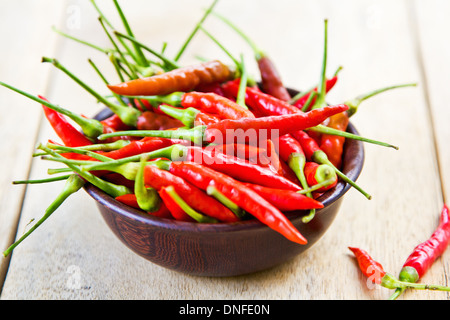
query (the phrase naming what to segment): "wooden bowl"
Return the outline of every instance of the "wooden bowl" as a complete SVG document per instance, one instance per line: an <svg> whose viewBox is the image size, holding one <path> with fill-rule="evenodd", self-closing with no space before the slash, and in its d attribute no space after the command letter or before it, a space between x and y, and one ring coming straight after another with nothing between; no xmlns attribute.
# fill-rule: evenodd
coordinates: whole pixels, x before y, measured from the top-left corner
<svg viewBox="0 0 450 320"><path fill-rule="evenodd" d="M336 187L323 194L319 199L325 207L317 211L313 220L305 224L300 220L308 211L292 212L285 214L308 240L308 245L300 245L292 242L255 219L234 223L203 224L178 221L155 217L121 203L94 186L87 183L85 190L94 199L104 219L112 231L126 246L139 255L160 266L180 272L193 275L221 277L242 275L264 270L286 262L304 252L317 242L327 230L337 215L345 194L351 186L343 182L339 182ZM359 141L347 139L345 146L342 171L355 182L363 168L364 154L363 144ZM348 129L350 133L359 134L351 123ZM98 118L104 118L104 114L99 114Z"/></svg>

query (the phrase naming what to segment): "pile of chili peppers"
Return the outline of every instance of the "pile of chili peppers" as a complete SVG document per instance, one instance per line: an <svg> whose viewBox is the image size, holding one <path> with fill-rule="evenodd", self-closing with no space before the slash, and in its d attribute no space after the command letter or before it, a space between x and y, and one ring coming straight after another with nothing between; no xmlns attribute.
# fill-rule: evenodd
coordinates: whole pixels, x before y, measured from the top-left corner
<svg viewBox="0 0 450 320"><path fill-rule="evenodd" d="M41 62L50 63L73 80L109 109L110 115L104 119L90 119L67 110L40 96L35 96L5 83L0 84L41 104L46 117L62 142L49 141L38 146L37 154L44 159L65 164L65 168L49 169L50 178L38 180L18 181L14 183L39 183L66 180L65 187L40 220L4 252L5 256L52 214L65 199L88 183L93 184L117 200L151 215L195 223L234 223L248 219L257 219L288 239L302 245L308 242L285 216L285 212L300 211L304 223L308 223L323 206L317 199L325 192L334 188L339 180L348 183L367 198L372 196L341 172L345 142L349 138L397 149L394 145L348 133L349 118L354 115L361 103L374 95L396 88L416 85L404 84L381 88L336 105L326 104L326 94L337 84L340 68L330 77L326 77L327 47L327 19L324 23L324 50L322 68L317 86L293 96L284 85L273 61L238 28L227 19L214 11L217 0L213 1L174 58L168 58L164 51L154 50L136 39L117 0L113 0L126 32L118 32L92 0L99 15L99 21L112 46L107 50L54 29L59 34L103 52L116 70L119 81L114 83L108 81L93 61L88 60L109 92L107 96L99 94L56 59L44 57ZM259 84L247 72L243 56L236 58L204 28L203 21L211 14L232 28L251 46L260 74ZM178 62L196 33L202 31L225 52L232 62L231 66L217 60L205 61L185 67Z"/></svg>

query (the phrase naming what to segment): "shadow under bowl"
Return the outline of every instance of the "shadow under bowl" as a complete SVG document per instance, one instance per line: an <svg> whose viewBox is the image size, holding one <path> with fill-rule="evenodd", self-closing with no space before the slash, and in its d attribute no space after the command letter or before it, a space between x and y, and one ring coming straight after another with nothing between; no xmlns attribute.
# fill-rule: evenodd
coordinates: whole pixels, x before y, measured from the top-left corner
<svg viewBox="0 0 450 320"><path fill-rule="evenodd" d="M295 244L255 219L232 223L203 224L178 221L155 217L121 203L91 184L87 184L84 189L95 200L99 210L110 229L123 243L135 253L160 266L183 273L192 275L221 277L242 275L260 271L285 263L308 249L322 237L337 215L345 194L351 186L341 181L332 189L323 194L317 199L324 204L324 208L317 210L314 219L304 224L301 219L308 211L284 213L308 241L306 245ZM347 138L344 150L342 172L355 182L359 176L364 162L364 151L362 142ZM347 132L359 134L350 122ZM98 119L105 118L106 114L99 113Z"/></svg>

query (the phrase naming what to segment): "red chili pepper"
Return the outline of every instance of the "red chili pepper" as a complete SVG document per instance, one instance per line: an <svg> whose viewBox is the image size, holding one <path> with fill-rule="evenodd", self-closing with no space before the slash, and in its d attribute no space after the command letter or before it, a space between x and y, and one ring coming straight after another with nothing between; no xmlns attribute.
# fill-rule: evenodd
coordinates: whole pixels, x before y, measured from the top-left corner
<svg viewBox="0 0 450 320"><path fill-rule="evenodd" d="M301 210L318 209L323 208L323 204L318 201L297 192L289 190L272 188L253 184L245 183L243 184L256 192L262 197L281 211L290 211Z"/></svg>
<svg viewBox="0 0 450 320"><path fill-rule="evenodd" d="M415 283L420 280L432 265L436 259L442 255L450 243L450 214L448 206L444 204L441 212L439 224L438 226L432 234L429 239L416 246L412 253L407 258L399 275L399 279L402 281ZM394 299L398 297L404 290L397 290L391 298Z"/></svg>
<svg viewBox="0 0 450 320"><path fill-rule="evenodd" d="M258 114L266 116L279 115L298 113L299 109L291 105L285 101L279 99L269 94L262 92L256 88L251 87L247 87L245 91L245 102L248 107L254 112ZM230 96L236 98L239 90L240 79L235 79L227 82L222 85L223 90Z"/></svg>
<svg viewBox="0 0 450 320"><path fill-rule="evenodd" d="M121 195L115 198L117 200L125 204L137 209L140 209L139 205L137 201L136 196L135 194L124 194L126 195ZM151 212L146 212L151 215L163 218L173 218L167 206L162 202L161 201L160 207L157 211Z"/></svg>
<svg viewBox="0 0 450 320"><path fill-rule="evenodd" d="M109 117L101 121L100 122L105 126L114 130L115 131L119 131L130 130L132 127L129 126L123 123L123 122L118 115L114 114Z"/></svg>
<svg viewBox="0 0 450 320"><path fill-rule="evenodd" d="M162 187L166 187L172 185L180 196L190 206L194 209L206 215L217 219L224 222L235 222L239 220L234 213L219 202L202 191L192 184L186 181L182 178L167 171L160 169L153 165L147 165L144 170L144 177L145 183L159 191ZM186 214L185 218L189 221L191 218Z"/></svg>
<svg viewBox="0 0 450 320"><path fill-rule="evenodd" d="M168 187L161 187L160 191L159 189L159 194L165 205L168 209L172 217L174 217L176 221L177 220L191 222L195 222L195 220L186 213L174 200L167 191L166 188Z"/></svg>
<svg viewBox="0 0 450 320"><path fill-rule="evenodd" d="M267 225L274 230L284 235L287 239L300 244L305 244L308 242L285 216L281 212L251 189L234 179L226 175L196 163L188 162L170 162L170 172L189 181L203 190L207 190L208 186L213 185L220 192L237 205L263 223Z"/></svg>
<svg viewBox="0 0 450 320"><path fill-rule="evenodd" d="M227 141L235 138L236 130L240 130L240 132L249 132L249 130L254 130L256 137L259 141L261 134L265 134L267 139L273 139L271 134L275 134L279 137L292 132L305 129L316 126L334 114L342 112L349 108L345 105L338 105L334 106L328 106L318 109L313 110L307 113L299 113L276 116L270 116L258 118L247 118L235 120L226 119L214 124L206 126L204 133L206 141L213 142L218 133L220 138L225 137Z"/></svg>
<svg viewBox="0 0 450 320"><path fill-rule="evenodd" d="M271 169L254 164L242 159L209 149L205 149L198 147L187 147L185 153L187 161L198 163L234 178L238 180L265 186L288 190L296 191L301 190L300 186L293 183L289 180L275 173Z"/></svg>
<svg viewBox="0 0 450 320"><path fill-rule="evenodd" d="M42 105L43 110L47 119L57 135L60 137L64 145L71 147L76 147L90 145L94 143L90 140L78 130L61 114L49 108L44 105ZM44 97L40 96L38 97L47 101Z"/></svg>
<svg viewBox="0 0 450 320"><path fill-rule="evenodd" d="M321 138L320 148L326 153L329 160L336 168L340 169L342 165L342 158L344 147L345 141L345 137L335 135L323 134L322 133ZM345 132L349 123L349 118L346 112L341 113L331 116L328 120L327 127L336 129Z"/></svg>
<svg viewBox="0 0 450 320"><path fill-rule="evenodd" d="M171 139L159 138L147 137L140 140L136 140L131 142L127 145L119 149L107 152L100 153L112 159L120 159L152 151L167 147L174 144L174 141L170 140Z"/></svg>
<svg viewBox="0 0 450 320"><path fill-rule="evenodd" d="M207 84L225 82L234 76L228 67L219 61L215 60L196 65L176 69L157 75L145 78L135 79L115 85L108 85L108 88L117 94L127 96L150 95L163 95L178 91L186 92L193 90L198 86Z"/></svg>
<svg viewBox="0 0 450 320"><path fill-rule="evenodd" d="M325 164L320 164L313 162L309 161L305 163L304 171L307 181L308 185L311 186L317 185L323 183L329 182L330 183L316 190L318 192L324 192L334 187L338 183L338 178L334 170L329 166Z"/></svg>
<svg viewBox="0 0 450 320"><path fill-rule="evenodd" d="M386 274L381 264L373 259L365 250L353 247L348 247L352 251L356 258L360 269L365 276L374 283L381 284L383 278Z"/></svg>
<svg viewBox="0 0 450 320"><path fill-rule="evenodd" d="M181 105L185 108L193 107L205 113L213 114L217 115L223 119L232 119L251 118L255 118L252 112L251 112L235 102L229 99L214 93L192 92L184 93L181 100Z"/></svg>

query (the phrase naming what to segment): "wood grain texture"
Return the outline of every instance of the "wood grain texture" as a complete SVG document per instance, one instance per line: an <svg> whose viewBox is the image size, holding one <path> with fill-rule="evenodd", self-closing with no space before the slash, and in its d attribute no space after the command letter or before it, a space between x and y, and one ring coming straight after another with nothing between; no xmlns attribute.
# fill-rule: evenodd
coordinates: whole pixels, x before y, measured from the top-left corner
<svg viewBox="0 0 450 320"><path fill-rule="evenodd" d="M75 194L37 231L13 253L1 295L2 299L357 299L386 299L391 292L383 288L370 286L359 271L347 246L358 246L368 251L395 275L415 245L427 238L436 226L444 195L440 181L448 186L448 129L445 122L448 111L445 106L448 63L441 62L447 57L448 43L436 40L445 35L445 18L438 19L449 5L444 1L399 1L377 0L312 1L226 0L218 3L217 10L241 26L276 63L286 85L299 89L308 89L319 81L323 43L323 19L328 18L329 36L328 75L340 65L344 66L338 83L329 96L329 103L338 103L362 93L391 84L417 82L419 87L402 89L380 95L364 102L352 121L361 135L399 145L399 151L365 143L366 162L358 183L374 197L369 201L353 189L348 192L337 217L325 236L308 251L284 265L246 276L221 278L188 276L152 264L128 250L109 230L89 196L83 193ZM131 0L121 3L137 36L153 48L161 48L164 41L168 41L167 54L173 57L211 1L156 1ZM91 116L99 110L95 100L60 72L51 72L51 79L39 78L52 67L42 67L37 59L25 69L31 84L46 85L49 99L77 112ZM88 2L67 1L61 11L40 12L45 19L37 20L41 28L54 24L75 35L103 46L110 46L96 20L97 15ZM68 40L61 39L56 55L65 64L102 93L107 93L86 61L90 56L113 82L116 76L104 55ZM18 229L21 233L31 218L39 217L57 193L58 183L39 186L29 186L24 200ZM249 71L258 77L250 48L227 27L211 16L204 25L236 56L244 53ZM179 62L187 65L196 61L195 56L219 58L230 64L230 59L203 34L198 34ZM22 168L29 165L34 141L45 141L53 132L44 124L37 136L35 123L29 146L21 149L9 160L18 174L26 175ZM50 29L36 37L30 29L18 26L11 34L1 33L2 42L23 35L39 44L47 43L45 54L52 55L56 47ZM430 270L422 282L448 285L448 251ZM8 215L9 231L19 210L22 194L14 189L2 210ZM448 294L440 292L408 291L399 299L449 299ZM121 24L110 1L97 1L114 24L121 30ZM50 165L34 158L30 177L42 177ZM1 92L2 105L23 106L24 100ZM11 54L4 58L16 65L23 60L23 56ZM18 4L1 1L2 6L8 5L19 16ZM2 63L0 74L2 80L11 74ZM31 88L19 78L10 78L22 88ZM12 119L6 127L2 121L2 131L11 132ZM16 137L7 142L13 147L23 138ZM21 118L20 111L10 111L11 116ZM33 49L33 55L42 56L40 49ZM72 20L76 11L80 20ZM11 18L8 25L16 22Z"/></svg>

